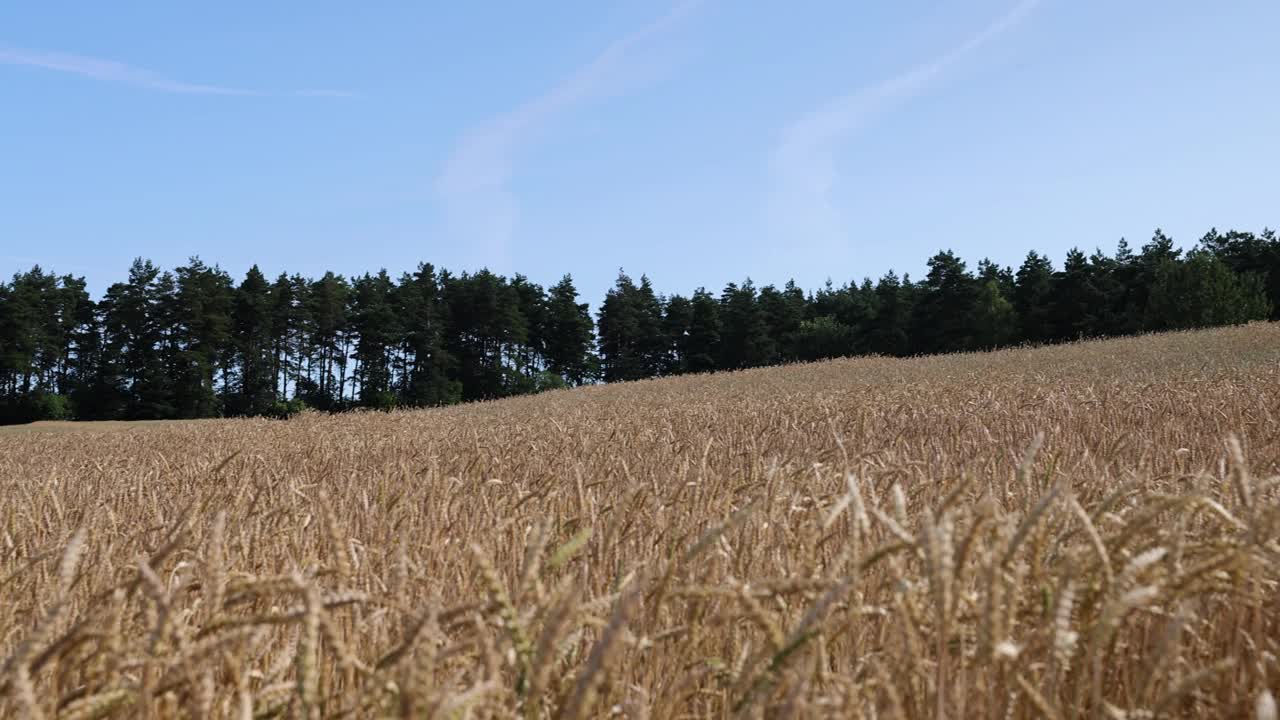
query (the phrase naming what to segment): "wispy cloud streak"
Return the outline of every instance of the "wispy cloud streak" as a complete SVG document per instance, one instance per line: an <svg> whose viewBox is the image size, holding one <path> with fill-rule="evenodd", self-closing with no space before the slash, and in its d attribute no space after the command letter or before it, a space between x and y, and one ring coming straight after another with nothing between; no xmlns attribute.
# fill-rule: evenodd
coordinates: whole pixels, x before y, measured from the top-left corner
<svg viewBox="0 0 1280 720"><path fill-rule="evenodd" d="M993 39L1015 26L1040 4L1040 0L1023 0L1004 15L959 45L907 71L839 98L797 120L784 129L772 155L775 184L772 211L779 230L793 236L800 232L808 240L831 245L845 242L846 228L841 213L829 195L838 178L834 154L840 142L871 119L922 93L945 71Z"/></svg>
<svg viewBox="0 0 1280 720"><path fill-rule="evenodd" d="M66 53L37 51L0 46L0 64L28 66L78 75L102 81L124 84L161 92L204 95L249 96L265 94L259 91L216 85L190 83L172 79L151 71L115 61Z"/></svg>
<svg viewBox="0 0 1280 720"><path fill-rule="evenodd" d="M514 232L518 215L518 201L508 186L513 173L515 153L530 131L578 103L610 89L619 70L635 53L638 46L667 30L702 4L703 0L684 0L658 19L612 43L590 61L562 79L548 91L468 131L458 140L435 183L435 194L444 204L451 230L471 244L485 257L502 257Z"/></svg>
<svg viewBox="0 0 1280 720"><path fill-rule="evenodd" d="M293 94L299 97L324 98L352 99L361 97L361 94L348 91L331 89L310 89L293 92Z"/></svg>
<svg viewBox="0 0 1280 720"><path fill-rule="evenodd" d="M238 96L268 96L278 94L257 90L219 85L193 83L172 79L156 72L112 60L67 53L39 51L0 45L0 65L23 66L76 75L105 82L127 85L158 92L193 95ZM355 98L358 94L336 89L319 88L295 91L285 94L299 97L326 98Z"/></svg>

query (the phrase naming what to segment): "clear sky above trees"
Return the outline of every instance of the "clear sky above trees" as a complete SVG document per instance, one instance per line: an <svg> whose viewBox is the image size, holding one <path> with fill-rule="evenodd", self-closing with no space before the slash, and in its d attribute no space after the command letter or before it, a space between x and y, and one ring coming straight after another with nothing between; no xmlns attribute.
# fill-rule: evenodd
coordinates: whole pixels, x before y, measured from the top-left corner
<svg viewBox="0 0 1280 720"><path fill-rule="evenodd" d="M1016 267L1032 246L1060 262L1071 247L1112 249L1121 235L1140 246L1158 224L1186 248L1209 226L1259 228L1273 222L1280 119L1280 54L1274 50L1280 7L1274 0L1086 2L1059 0L749 3L720 0L557 1L541 3L381 3L376 7L331 3L4 3L0 8L0 278L37 264L84 276L98 291L121 279L136 255L173 269L195 254L216 261L238 279L255 263L267 275L412 271L423 257L455 271L521 272L547 287L568 271L594 306L622 268L651 276L660 294L733 278L780 286L793 276L806 289L896 270L920 279L938 247Z"/></svg>

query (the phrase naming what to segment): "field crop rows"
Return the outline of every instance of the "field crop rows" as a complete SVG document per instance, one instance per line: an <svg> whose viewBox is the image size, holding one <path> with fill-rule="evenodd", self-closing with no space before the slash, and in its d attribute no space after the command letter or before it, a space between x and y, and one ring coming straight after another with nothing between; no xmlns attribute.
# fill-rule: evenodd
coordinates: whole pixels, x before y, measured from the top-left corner
<svg viewBox="0 0 1280 720"><path fill-rule="evenodd" d="M428 411L151 425L136 430L0 433L0 716L7 717L843 717L1265 717L1280 685L1280 326L1271 324L1025 350L905 360L863 359L590 388Z"/></svg>

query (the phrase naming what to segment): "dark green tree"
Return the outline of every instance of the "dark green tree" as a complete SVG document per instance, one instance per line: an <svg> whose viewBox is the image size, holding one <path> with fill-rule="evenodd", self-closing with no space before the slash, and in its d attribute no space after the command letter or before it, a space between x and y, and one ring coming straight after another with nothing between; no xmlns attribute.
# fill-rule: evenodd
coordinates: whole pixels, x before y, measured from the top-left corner
<svg viewBox="0 0 1280 720"><path fill-rule="evenodd" d="M270 330L272 341L271 384L273 394L277 400L287 400L290 395L290 379L293 379L294 396L298 394L297 387L303 371L305 338L309 305L307 295L312 284L299 276L291 277L282 271L272 284L269 291L270 319Z"/></svg>
<svg viewBox="0 0 1280 720"><path fill-rule="evenodd" d="M122 399L121 416L126 419L161 419L173 416L172 393L163 350L171 334L167 308L171 306L173 280L171 275L164 274L148 260L136 259L131 267L126 281L112 285L105 294L103 304L106 352L114 358L115 368L111 375L118 384L110 389Z"/></svg>
<svg viewBox="0 0 1280 720"><path fill-rule="evenodd" d="M972 314L972 321L974 346L978 349L995 349L1008 345L1017 335L1017 317L1013 305L1005 296L999 279L993 278L981 283L976 296Z"/></svg>
<svg viewBox="0 0 1280 720"><path fill-rule="evenodd" d="M344 277L328 271L322 278L310 283L305 301L306 305L303 347L311 370L301 379L298 395L306 404L321 410L340 409L344 403L344 391L348 359L348 323L347 308L349 304L350 287Z"/></svg>
<svg viewBox="0 0 1280 720"><path fill-rule="evenodd" d="M667 339L663 329L663 313L661 304L647 277L642 276L639 286L624 272L620 271L614 287L608 291L599 311L598 344L602 377L607 382L642 379L659 375L666 364Z"/></svg>
<svg viewBox="0 0 1280 720"><path fill-rule="evenodd" d="M1056 274L1049 302L1049 314L1053 340L1061 341L1073 340L1098 335L1100 323L1095 313L1105 308L1105 299L1096 292L1095 280L1093 276L1094 268L1079 248L1072 248L1067 254L1062 270Z"/></svg>
<svg viewBox="0 0 1280 720"><path fill-rule="evenodd" d="M10 394L25 396L47 385L48 376L55 366L57 339L53 334L56 320L51 307L57 281L55 276L46 272L37 265L27 272L15 274L5 293L3 307L4 311L0 321L0 367L5 368L9 377L7 390Z"/></svg>
<svg viewBox="0 0 1280 720"><path fill-rule="evenodd" d="M855 343L854 329L829 314L815 318L801 321L797 336L797 343L800 353L799 360L809 361L829 359L844 356Z"/></svg>
<svg viewBox="0 0 1280 720"><path fill-rule="evenodd" d="M594 341L594 324L591 317L588 304L578 302L578 292L570 275L566 274L549 290L542 336L542 340L548 370L562 378L571 385L581 385L590 380L592 375L591 358Z"/></svg>
<svg viewBox="0 0 1280 720"><path fill-rule="evenodd" d="M404 355L408 358L408 367L403 382L402 403L415 407L444 405L459 401L462 395L461 383L451 377L454 361L445 348L446 319L441 287L434 267L429 264L420 264L416 272L403 277L397 290L398 310L403 322Z"/></svg>
<svg viewBox="0 0 1280 720"><path fill-rule="evenodd" d="M401 331L395 309L393 281L384 268L374 276L367 273L354 281L351 296L351 328L357 338L354 351L356 364L353 380L358 387L359 403L366 407L385 409L393 407L396 401L392 388L392 352Z"/></svg>
<svg viewBox="0 0 1280 720"><path fill-rule="evenodd" d="M171 363L169 372L173 387L172 403L177 416L185 418L211 417L221 414L221 405L216 391L215 378L231 359L233 291L231 278L219 268L208 266L193 256L187 265L175 269L175 291L170 313L173 335ZM262 327L263 332L270 332L270 327Z"/></svg>
<svg viewBox="0 0 1280 720"><path fill-rule="evenodd" d="M904 278L901 282L891 269L876 285L874 290L877 300L878 313L873 326L870 331L869 349L874 353L899 357L908 354L911 346L910 337L913 310L912 305L913 288L908 278Z"/></svg>
<svg viewBox="0 0 1280 720"><path fill-rule="evenodd" d="M1280 304L1280 240L1274 231L1265 228L1260 235L1235 230L1219 233L1216 228L1210 230L1200 241L1199 246L1216 257L1233 272L1239 274L1252 274L1262 279L1268 301L1273 309L1271 318L1280 320L1280 314L1276 314Z"/></svg>
<svg viewBox="0 0 1280 720"><path fill-rule="evenodd" d="M449 323L447 349L456 362L457 378L461 384L463 400L491 399L507 396L520 387L520 376L508 356L525 344L528 336L527 324L520 311L520 297L504 278L485 269L472 275L464 274L456 277L446 274L441 276L447 302Z"/></svg>
<svg viewBox="0 0 1280 720"><path fill-rule="evenodd" d="M547 297L544 289L521 274L517 274L510 280L510 286L516 300L517 310L526 329L525 338L512 344L508 352L515 374L510 377L513 383L512 391L516 393L533 392L538 388L541 374L544 370L547 339Z"/></svg>
<svg viewBox="0 0 1280 720"><path fill-rule="evenodd" d="M980 285L990 282L995 282L1000 293L1005 298L1011 300L1014 296L1016 288L1016 276L1011 268L1000 266L989 258L985 258L979 262L976 277Z"/></svg>
<svg viewBox="0 0 1280 720"><path fill-rule="evenodd" d="M271 287L262 272L254 264L234 292L233 329L238 368L238 382L228 404L231 414L258 415L271 412L277 398L274 372L276 355L273 333Z"/></svg>
<svg viewBox="0 0 1280 720"><path fill-rule="evenodd" d="M1016 273L1012 301L1018 324L1017 338L1024 342L1043 343L1053 338L1055 332L1051 317L1051 300L1054 289L1054 270L1050 259L1034 251L1030 251Z"/></svg>
<svg viewBox="0 0 1280 720"><path fill-rule="evenodd" d="M1258 275L1250 273L1237 275L1212 252L1196 249L1185 260L1165 259L1158 267L1148 295L1146 326L1152 329L1161 330L1208 327L1241 323L1268 318L1272 309L1266 294L1265 284Z"/></svg>
<svg viewBox="0 0 1280 720"><path fill-rule="evenodd" d="M1129 282L1126 305L1126 325L1132 332L1160 329L1162 311L1153 311L1151 294L1156 284L1163 281L1161 276L1168 276L1170 270L1181 258L1181 250L1176 247L1172 239L1157 227L1152 238L1133 259L1127 275Z"/></svg>
<svg viewBox="0 0 1280 720"><path fill-rule="evenodd" d="M801 324L804 319L806 298L802 290L791 279L781 291L770 285L760 289L758 300L770 336L773 340L777 351L777 359L785 362L799 359L797 344Z"/></svg>
<svg viewBox="0 0 1280 720"><path fill-rule="evenodd" d="M704 288L697 288L690 301L691 310L689 328L679 352L682 359L682 366L686 372L701 373L717 369L716 360L720 352L722 326L720 316L720 303Z"/></svg>
<svg viewBox="0 0 1280 720"><path fill-rule="evenodd" d="M678 375L688 372L687 359L683 356L683 352L692 320L692 304L689 298L676 294L665 299L663 303L663 334L667 343L662 375Z"/></svg>
<svg viewBox="0 0 1280 720"><path fill-rule="evenodd" d="M942 251L928 261L929 272L919 288L913 321L912 339L916 352L927 353L962 351L971 349L973 345L973 329L971 325L971 310L974 305L978 288L974 277L967 271L965 263L950 251Z"/></svg>
<svg viewBox="0 0 1280 720"><path fill-rule="evenodd" d="M748 278L741 286L731 283L724 288L720 298L720 338L718 368L733 369L754 367L773 363L778 357L775 343L769 332L769 326L752 281Z"/></svg>

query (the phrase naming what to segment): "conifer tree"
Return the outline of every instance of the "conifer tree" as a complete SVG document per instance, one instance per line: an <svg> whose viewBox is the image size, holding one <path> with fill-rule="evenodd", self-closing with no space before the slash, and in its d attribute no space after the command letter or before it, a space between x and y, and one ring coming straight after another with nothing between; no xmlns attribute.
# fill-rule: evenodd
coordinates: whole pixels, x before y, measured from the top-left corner
<svg viewBox="0 0 1280 720"><path fill-rule="evenodd" d="M566 274L548 292L544 333L544 348L549 371L556 374L572 385L581 385L591 379L591 354L594 341L594 326L587 303L578 303L578 292L570 275Z"/></svg>

